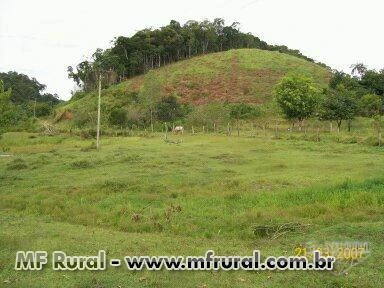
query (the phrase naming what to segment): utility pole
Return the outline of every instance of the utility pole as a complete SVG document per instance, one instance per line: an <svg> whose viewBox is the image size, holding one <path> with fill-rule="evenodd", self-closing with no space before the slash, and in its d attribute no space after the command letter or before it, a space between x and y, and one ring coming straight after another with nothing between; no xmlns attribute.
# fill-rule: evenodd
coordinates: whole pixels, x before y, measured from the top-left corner
<svg viewBox="0 0 384 288"><path fill-rule="evenodd" d="M96 147L98 151L100 147L100 125L101 107L101 72L99 72L98 94L98 105L97 122L97 138Z"/></svg>

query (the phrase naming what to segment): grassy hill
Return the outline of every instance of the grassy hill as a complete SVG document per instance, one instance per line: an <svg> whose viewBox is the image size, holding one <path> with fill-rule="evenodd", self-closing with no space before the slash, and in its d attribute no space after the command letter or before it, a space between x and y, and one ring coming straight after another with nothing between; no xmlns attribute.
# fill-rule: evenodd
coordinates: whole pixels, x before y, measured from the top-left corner
<svg viewBox="0 0 384 288"><path fill-rule="evenodd" d="M313 78L314 82L323 87L327 86L331 74L329 70L317 64L289 55L273 51L268 51L256 49L238 49L196 57L154 70L154 74L161 84L162 94L167 95L177 95L181 103L190 103L196 105L201 105L209 103L250 103L263 104L271 102L274 87L282 77L288 74L300 74ZM145 80L146 75L141 75L103 90L103 102L104 108L123 107L129 106L135 93L139 91ZM62 108L75 111L90 112L96 110L97 92L94 91L77 100L73 100Z"/></svg>

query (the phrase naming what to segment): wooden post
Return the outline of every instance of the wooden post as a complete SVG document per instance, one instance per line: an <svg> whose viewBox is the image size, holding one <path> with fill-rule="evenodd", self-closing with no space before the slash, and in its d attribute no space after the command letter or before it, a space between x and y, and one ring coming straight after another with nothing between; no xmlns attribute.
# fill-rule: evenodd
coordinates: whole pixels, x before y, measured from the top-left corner
<svg viewBox="0 0 384 288"><path fill-rule="evenodd" d="M203 133L205 133L205 126L203 124Z"/></svg>
<svg viewBox="0 0 384 288"><path fill-rule="evenodd" d="M275 129L275 138L278 138L278 125L276 122Z"/></svg>
<svg viewBox="0 0 384 288"><path fill-rule="evenodd" d="M333 125L331 121L330 123L330 133L334 132L333 131Z"/></svg>
<svg viewBox="0 0 384 288"><path fill-rule="evenodd" d="M320 132L320 130L321 129L317 128L317 134L316 139L318 143L320 140L320 134L319 136Z"/></svg>
<svg viewBox="0 0 384 288"><path fill-rule="evenodd" d="M214 134L216 131L216 123L213 124Z"/></svg>
<svg viewBox="0 0 384 288"><path fill-rule="evenodd" d="M168 128L166 123L164 123L165 127L165 140L167 140L167 136Z"/></svg>
<svg viewBox="0 0 384 288"><path fill-rule="evenodd" d="M351 132L351 119L349 119L348 122L348 132Z"/></svg>
<svg viewBox="0 0 384 288"><path fill-rule="evenodd" d="M101 119L100 121L101 115L101 74L99 71L98 92L98 102L97 119L97 128L96 143L96 147L98 151L100 147L100 125Z"/></svg>
<svg viewBox="0 0 384 288"><path fill-rule="evenodd" d="M255 125L253 121L252 123L251 130L251 137L255 137L254 132Z"/></svg>
<svg viewBox="0 0 384 288"><path fill-rule="evenodd" d="M194 135L194 127L192 125L192 135Z"/></svg>

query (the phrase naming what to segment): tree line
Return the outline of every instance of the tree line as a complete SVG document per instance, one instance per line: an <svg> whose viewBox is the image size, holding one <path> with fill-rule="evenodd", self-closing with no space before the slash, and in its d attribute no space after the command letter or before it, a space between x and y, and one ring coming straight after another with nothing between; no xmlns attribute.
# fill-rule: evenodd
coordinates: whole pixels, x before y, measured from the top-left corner
<svg viewBox="0 0 384 288"><path fill-rule="evenodd" d="M239 23L235 22L230 25L225 25L225 21L218 17L212 22L207 20L201 21L189 21L182 25L174 19L167 25L158 29L147 28L139 31L131 37L119 36L113 40L112 47L104 50L97 48L90 61L84 60L75 67L68 66L68 75L84 91L96 90L99 72L103 70L103 87L120 82L127 78L146 73L148 70L199 55L241 48L255 48L280 52L292 55L314 62L314 60L305 56L298 50L292 50L285 46L270 45L250 33L244 33L239 30Z"/></svg>
<svg viewBox="0 0 384 288"><path fill-rule="evenodd" d="M30 78L26 75L12 71L5 73L0 73L0 132L5 131L9 129L13 129L30 127L32 119L36 117L48 116L52 113L54 108L60 101L57 94L44 93L46 86L40 83L34 78Z"/></svg>
<svg viewBox="0 0 384 288"><path fill-rule="evenodd" d="M356 116L371 117L380 122L380 117L384 112L384 69L379 71L373 70L369 70L362 62L351 66L352 70L352 75L339 71L334 70L328 88L322 90L316 87L310 78L299 76L290 76L284 77L275 89L276 99L284 115L293 125L297 122L300 126L304 120L314 116L320 120L335 121L339 130L343 121L347 121L349 131L351 122Z"/></svg>

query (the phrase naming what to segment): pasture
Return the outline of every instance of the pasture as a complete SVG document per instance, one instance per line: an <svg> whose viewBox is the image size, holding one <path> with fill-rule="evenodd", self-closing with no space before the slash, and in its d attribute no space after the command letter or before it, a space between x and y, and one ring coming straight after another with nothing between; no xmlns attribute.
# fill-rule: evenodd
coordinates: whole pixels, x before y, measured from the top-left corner
<svg viewBox="0 0 384 288"><path fill-rule="evenodd" d="M171 141L165 142L161 133L129 137L103 137L100 151L95 150L91 140L69 135L43 136L38 134L14 132L1 135L0 148L14 156L0 158L0 285L7 287L177 287L181 285L188 287L310 287L315 284L319 287L379 287L384 281L384 148L354 141L336 141L334 136L323 137L322 141L313 141L293 132L292 137L274 138L273 133L238 137L219 134L169 135ZM14 270L15 253L19 250L61 250L73 255L95 255L100 248L106 250L109 257L122 258L127 255L204 255L206 250L212 249L219 255L248 255L256 248L264 255L294 255L294 249L305 244L309 241L364 241L370 243L371 254L365 261L344 273L301 271L268 271L248 272L242 271L172 272L128 271L124 266L97 272L54 272L49 266L41 271L22 272ZM280 235L261 235L254 232L257 227L280 225L285 223L298 223L302 227ZM347 134L342 134L341 139L351 139Z"/></svg>

